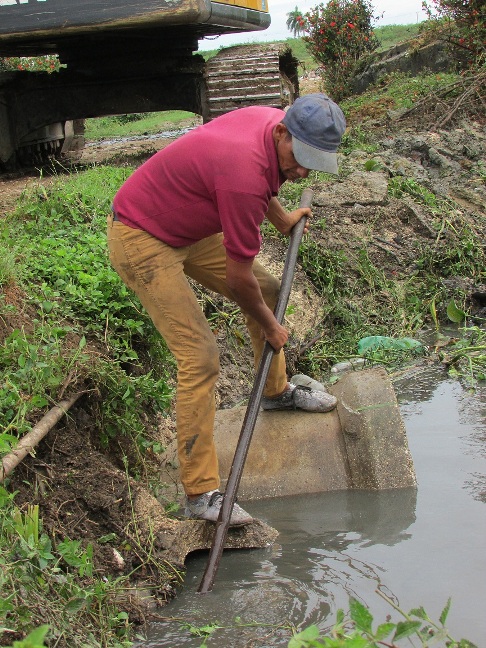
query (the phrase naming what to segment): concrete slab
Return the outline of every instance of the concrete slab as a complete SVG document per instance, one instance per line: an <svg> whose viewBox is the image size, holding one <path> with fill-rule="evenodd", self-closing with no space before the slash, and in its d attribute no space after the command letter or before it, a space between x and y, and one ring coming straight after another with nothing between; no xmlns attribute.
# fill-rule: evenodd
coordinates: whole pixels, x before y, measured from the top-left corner
<svg viewBox="0 0 486 648"><path fill-rule="evenodd" d="M381 490L416 487L416 479L405 430L392 383L385 370L380 367L346 372L329 390L339 399L337 409L324 415L298 411L259 412L238 492L240 501L301 494L354 489ZM247 409L246 405L217 412L214 433L220 465L221 489L224 490ZM164 480L176 486L179 494L183 491L179 486L175 443L166 452L167 463L163 472Z"/></svg>
<svg viewBox="0 0 486 648"><path fill-rule="evenodd" d="M325 414L304 413L297 411L281 411L267 412L261 411L258 416L239 488L239 498L244 500L345 489L350 486L345 450L339 418L336 411ZM221 410L217 414L214 432L220 466L223 489L230 470L247 407L238 407L228 410Z"/></svg>
<svg viewBox="0 0 486 648"><path fill-rule="evenodd" d="M330 390L338 399L337 408L341 425L351 479L351 488L368 489L386 489L416 486L416 479L411 455L408 446L405 426L401 417L393 386L385 369L380 367L365 370L348 372Z"/></svg>

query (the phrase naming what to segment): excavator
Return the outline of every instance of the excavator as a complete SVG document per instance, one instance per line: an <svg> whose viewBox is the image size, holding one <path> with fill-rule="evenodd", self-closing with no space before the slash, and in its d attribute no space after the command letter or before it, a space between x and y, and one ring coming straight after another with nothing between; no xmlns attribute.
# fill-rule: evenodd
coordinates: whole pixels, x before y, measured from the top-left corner
<svg viewBox="0 0 486 648"><path fill-rule="evenodd" d="M38 164L83 146L84 119L94 117L171 110L183 110L195 113L207 121L222 113L249 105L288 106L298 95L298 61L287 46L277 44L245 45L222 49L207 61L198 51L201 39L220 35L265 30L271 23L266 0L145 0L138 3L122 0L0 0L0 58L57 55L60 70L52 73L17 70L0 71L0 170L9 170L21 165Z"/></svg>

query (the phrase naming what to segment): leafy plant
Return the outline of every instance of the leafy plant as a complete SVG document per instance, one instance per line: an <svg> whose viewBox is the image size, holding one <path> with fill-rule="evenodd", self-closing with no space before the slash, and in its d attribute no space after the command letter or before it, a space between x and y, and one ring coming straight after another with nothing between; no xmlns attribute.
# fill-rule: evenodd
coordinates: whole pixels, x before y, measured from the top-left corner
<svg viewBox="0 0 486 648"><path fill-rule="evenodd" d="M34 417L56 399L66 387L88 382L100 395L99 417L102 443L106 444L121 432L132 438L139 459L148 442L142 411L164 410L170 401L171 391L166 384L174 363L164 343L138 301L127 289L109 263L106 248L106 218L114 193L127 175L127 170L108 167L100 170L91 169L68 178L55 179L47 189L43 185L25 193L17 210L0 223L0 239L17 259L16 273L37 312L30 330L13 330L0 347L0 423L5 433L0 440L0 450L8 452L16 440L5 435L19 435L29 430ZM140 353L149 358L151 367L141 372Z"/></svg>
<svg viewBox="0 0 486 648"><path fill-rule="evenodd" d="M379 43L372 29L373 11L371 3L367 0L331 0L326 4L319 4L304 15L294 15L295 20L300 30L305 33L304 39L308 46L310 53L322 68L326 87L335 100L340 100L350 93L349 82L358 60L366 54L378 49Z"/></svg>
<svg viewBox="0 0 486 648"><path fill-rule="evenodd" d="M422 4L427 14L429 22L425 25L427 30L433 31L435 36L441 37L451 44L452 49L466 54L470 61L475 62L483 59L486 51L486 19L484 11L484 2L480 0L432 0L428 2L424 0Z"/></svg>
<svg viewBox="0 0 486 648"><path fill-rule="evenodd" d="M50 73L59 71L61 67L59 59L57 55L43 55L45 56L29 57L14 57L0 58L0 70L13 71L46 72Z"/></svg>
<svg viewBox="0 0 486 648"><path fill-rule="evenodd" d="M45 641L46 636L49 630L49 625L43 625L33 630L23 639L19 641L14 641L11 648L43 648L47 645Z"/></svg>
<svg viewBox="0 0 486 648"><path fill-rule="evenodd" d="M6 435L14 433L18 435L29 430L31 426L30 419L38 411L44 408L52 401L56 399L57 392L70 373L83 372L83 367L87 364L88 356L82 352L86 342L84 338L80 338L76 344L67 345L67 338L72 331L70 327L59 327L45 325L37 321L31 334L17 328L8 336L0 347L0 424L3 430L2 444L0 450L8 451L9 439Z"/></svg>
<svg viewBox="0 0 486 648"><path fill-rule="evenodd" d="M349 613L347 617L343 610L338 610L336 623L329 634L321 638L319 629L313 625L294 635L288 644L288 648L377 648L381 646L396 648L402 640L407 639L409 645L426 647L442 642L450 648L475 648L472 643L464 639L458 641L453 639L445 626L451 603L450 598L441 613L438 623L433 621L428 615L423 607L415 608L405 613L389 599L381 594L388 602L396 610L404 617L403 621L394 622L388 621L380 624L373 628L374 618L368 608L355 598L350 598L349 605Z"/></svg>
<svg viewBox="0 0 486 648"><path fill-rule="evenodd" d="M115 581L98 578L94 575L92 550L91 546L83 547L81 542L67 539L55 545L43 531L37 506L29 506L25 512L14 506L15 494L9 493L0 485L0 561L2 568L0 575L0 624L3 641L7 637L14 619L16 635L23 634L25 638L13 642L11 648L42 648L46 645L58 645L64 637L69 637L67 645L73 648L129 648L131 642L128 638L130 630L127 613L119 609L117 600L126 585L123 577Z"/></svg>

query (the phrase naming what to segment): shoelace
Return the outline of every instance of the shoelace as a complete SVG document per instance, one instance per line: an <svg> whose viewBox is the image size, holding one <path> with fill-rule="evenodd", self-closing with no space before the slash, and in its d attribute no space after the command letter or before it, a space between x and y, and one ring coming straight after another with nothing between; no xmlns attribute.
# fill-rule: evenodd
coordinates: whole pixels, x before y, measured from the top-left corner
<svg viewBox="0 0 486 648"><path fill-rule="evenodd" d="M208 507L212 506L214 504L223 498L224 494L218 491L215 491L211 496L208 503ZM238 500L238 498L235 499L235 505Z"/></svg>
<svg viewBox="0 0 486 648"><path fill-rule="evenodd" d="M295 396L298 390L307 392L311 392L312 388L308 386L302 385L296 385L294 389L292 390L291 395L291 401L293 409L296 410L297 406L295 402Z"/></svg>
<svg viewBox="0 0 486 648"><path fill-rule="evenodd" d="M211 496L208 503L208 507L209 507L213 506L216 502L223 498L223 494L221 492L217 491L211 495Z"/></svg>

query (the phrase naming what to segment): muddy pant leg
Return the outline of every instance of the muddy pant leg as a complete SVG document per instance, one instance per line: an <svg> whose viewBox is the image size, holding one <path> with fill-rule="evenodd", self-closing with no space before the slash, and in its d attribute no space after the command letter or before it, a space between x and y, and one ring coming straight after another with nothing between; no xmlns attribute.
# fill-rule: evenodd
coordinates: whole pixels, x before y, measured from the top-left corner
<svg viewBox="0 0 486 648"><path fill-rule="evenodd" d="M275 396L283 392L286 387L287 383L286 363L283 349L274 355L269 371L263 394L269 397ZM259 283L265 303L273 310L274 310L277 303L280 289L280 282L263 267L258 261L254 261L253 267L253 271ZM245 314L246 320L246 324L250 334L255 360L255 367L257 370L261 357L265 341L262 337L260 325L252 318Z"/></svg>
<svg viewBox="0 0 486 648"><path fill-rule="evenodd" d="M228 298L233 299L226 283L226 253L222 243L222 235L219 234L208 238L191 247L191 251L185 262L185 272L204 286ZM283 350L274 356L264 390L264 395L269 397L279 394L286 388L287 381L285 357ZM265 303L273 310L278 299L280 284L261 264L255 261L253 265L253 271L259 283ZM261 326L252 318L244 312L247 327L250 335L255 361L255 368L258 368L263 349L264 343L261 333Z"/></svg>
<svg viewBox="0 0 486 648"><path fill-rule="evenodd" d="M144 232L130 228L117 221L113 223L109 217L108 230L108 241L111 263L127 286L135 292L176 359L178 367L176 415L178 451L181 479L186 495L197 495L219 487L218 463L213 438L213 431L215 411L215 385L219 372L219 352L214 337L183 271L183 264L189 248L172 248Z"/></svg>

